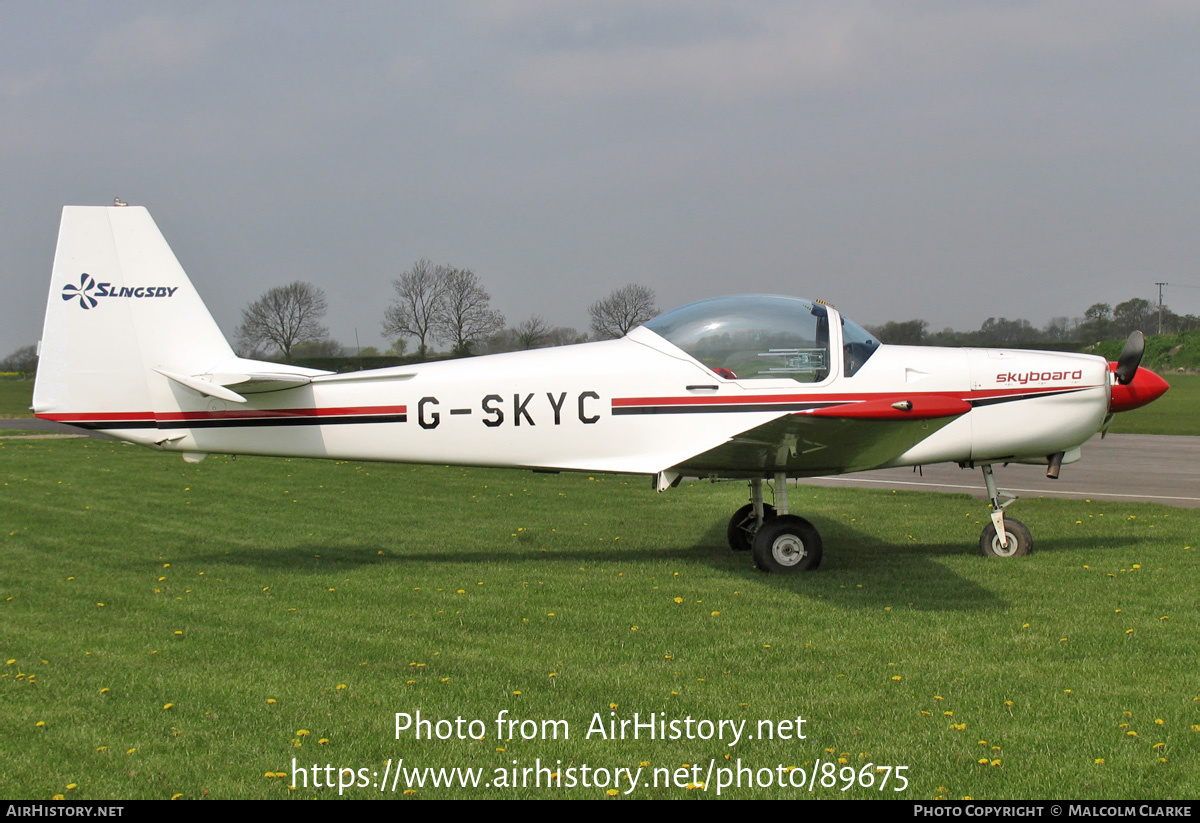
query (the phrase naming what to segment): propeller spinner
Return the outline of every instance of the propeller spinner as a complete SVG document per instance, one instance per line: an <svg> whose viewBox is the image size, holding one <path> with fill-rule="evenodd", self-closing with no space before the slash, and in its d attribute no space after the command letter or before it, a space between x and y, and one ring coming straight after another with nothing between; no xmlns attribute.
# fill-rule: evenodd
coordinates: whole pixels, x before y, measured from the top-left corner
<svg viewBox="0 0 1200 823"><path fill-rule="evenodd" d="M1151 371L1139 367L1145 348L1145 338L1141 331L1136 331L1131 334L1116 363L1110 363L1110 368L1114 372L1115 384L1111 388L1109 408L1110 414L1102 427L1106 433L1113 413L1131 410L1147 404L1165 393L1169 387L1163 379Z"/></svg>
<svg viewBox="0 0 1200 823"><path fill-rule="evenodd" d="M1134 331L1130 335L1117 361L1115 372L1117 382L1122 385L1129 385L1133 380L1144 354L1145 346L1145 339L1142 331Z"/></svg>

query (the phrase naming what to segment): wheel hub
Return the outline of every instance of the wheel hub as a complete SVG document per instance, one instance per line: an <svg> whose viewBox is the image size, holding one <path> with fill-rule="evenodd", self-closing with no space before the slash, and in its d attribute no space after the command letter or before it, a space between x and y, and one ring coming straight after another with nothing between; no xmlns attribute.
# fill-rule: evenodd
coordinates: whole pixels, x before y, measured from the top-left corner
<svg viewBox="0 0 1200 823"><path fill-rule="evenodd" d="M1018 542L1016 537L1010 532L1006 532L1007 546L1003 546L998 535L992 537L992 550L993 554L999 557L1011 557L1016 555L1018 550Z"/></svg>
<svg viewBox="0 0 1200 823"><path fill-rule="evenodd" d="M808 554L803 541L797 535L785 534L777 538L772 545L772 557L782 566L794 566L801 562Z"/></svg>

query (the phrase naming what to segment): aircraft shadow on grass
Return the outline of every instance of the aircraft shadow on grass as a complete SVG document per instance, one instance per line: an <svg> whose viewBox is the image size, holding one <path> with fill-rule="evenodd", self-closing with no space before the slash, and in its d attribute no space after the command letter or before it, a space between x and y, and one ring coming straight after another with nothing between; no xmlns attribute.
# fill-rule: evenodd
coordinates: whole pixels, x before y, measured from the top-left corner
<svg viewBox="0 0 1200 823"><path fill-rule="evenodd" d="M678 548L638 547L636 540L579 548L541 548L537 543L496 547L432 549L424 539L400 537L393 543L355 543L336 545L309 543L279 548L242 546L232 551L195 559L210 562L240 565L260 569L322 574L396 565L481 566L504 564L578 568L579 564L661 564L664 560L690 564L702 563L745 580L853 611L872 611L890 606L929 611L979 611L1004 610L1014 605L974 580L968 579L941 562L942 558L963 556L962 542L911 543L881 540L878 534L864 532L847 525L828 521L819 524L838 551L829 556L820 574L772 576L747 568L742 555L729 549L724 530L715 526ZM1050 539L1038 547L1039 553L1072 551L1095 548L1094 540L1082 537ZM1135 538L1115 538L1106 541L1113 550L1136 544ZM976 562L999 565L1003 562L979 557Z"/></svg>

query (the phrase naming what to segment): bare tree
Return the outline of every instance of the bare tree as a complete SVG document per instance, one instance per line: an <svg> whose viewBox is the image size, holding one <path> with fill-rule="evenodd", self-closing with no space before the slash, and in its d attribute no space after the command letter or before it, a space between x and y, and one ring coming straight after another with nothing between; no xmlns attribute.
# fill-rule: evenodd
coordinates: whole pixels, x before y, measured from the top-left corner
<svg viewBox="0 0 1200 823"><path fill-rule="evenodd" d="M32 377L36 371L38 358L36 345L29 345L18 349L12 353L0 363L0 372L15 372L25 377Z"/></svg>
<svg viewBox="0 0 1200 823"><path fill-rule="evenodd" d="M637 284L630 284L613 292L605 299L593 303L589 308L592 329L599 338L621 338L631 329L658 315L659 311L655 304L656 299L653 289Z"/></svg>
<svg viewBox="0 0 1200 823"><path fill-rule="evenodd" d="M490 309L490 296L479 283L476 275L468 269L437 267L446 289L436 321L436 335L439 339L452 344L454 353L459 356L468 356L474 343L491 335L503 328L505 323L503 315Z"/></svg>
<svg viewBox="0 0 1200 823"><path fill-rule="evenodd" d="M272 344L281 351L285 359L290 358L293 347L299 342L325 337L329 330L318 322L328 310L324 291L310 284L298 281L285 286L273 288L243 311L242 323L237 332L238 346L244 350L254 350L264 344Z"/></svg>
<svg viewBox="0 0 1200 823"><path fill-rule="evenodd" d="M518 324L515 329L516 344L522 349L532 349L544 346L549 340L552 330L546 321L536 314Z"/></svg>
<svg viewBox="0 0 1200 823"><path fill-rule="evenodd" d="M434 337L445 294L446 286L443 267L436 267L427 259L423 258L416 261L411 269L392 282L397 294L386 310L383 325L383 332L386 337L412 336L418 339L418 358L425 359L428 353L428 341Z"/></svg>

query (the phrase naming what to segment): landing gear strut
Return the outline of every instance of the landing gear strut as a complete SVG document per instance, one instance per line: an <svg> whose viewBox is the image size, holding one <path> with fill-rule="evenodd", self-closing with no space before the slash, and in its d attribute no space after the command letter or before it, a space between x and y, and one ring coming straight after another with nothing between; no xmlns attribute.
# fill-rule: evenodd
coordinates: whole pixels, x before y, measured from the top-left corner
<svg viewBox="0 0 1200 823"><path fill-rule="evenodd" d="M1014 502L1016 498L1012 496L1002 504L991 464L982 466L983 473L991 508L990 516L992 521L982 532L979 545L981 553L987 557L1012 557L1028 555L1032 551L1033 541L1029 529L1017 519L1004 517L1004 508Z"/></svg>
<svg viewBox="0 0 1200 823"><path fill-rule="evenodd" d="M786 473L777 473L775 480L776 501L778 508L763 503L762 479L751 479L751 502L737 511L729 523L727 534L731 548L736 551L752 551L756 566L763 571L777 573L815 570L820 564L823 554L822 541L815 527L808 520L788 514Z"/></svg>

